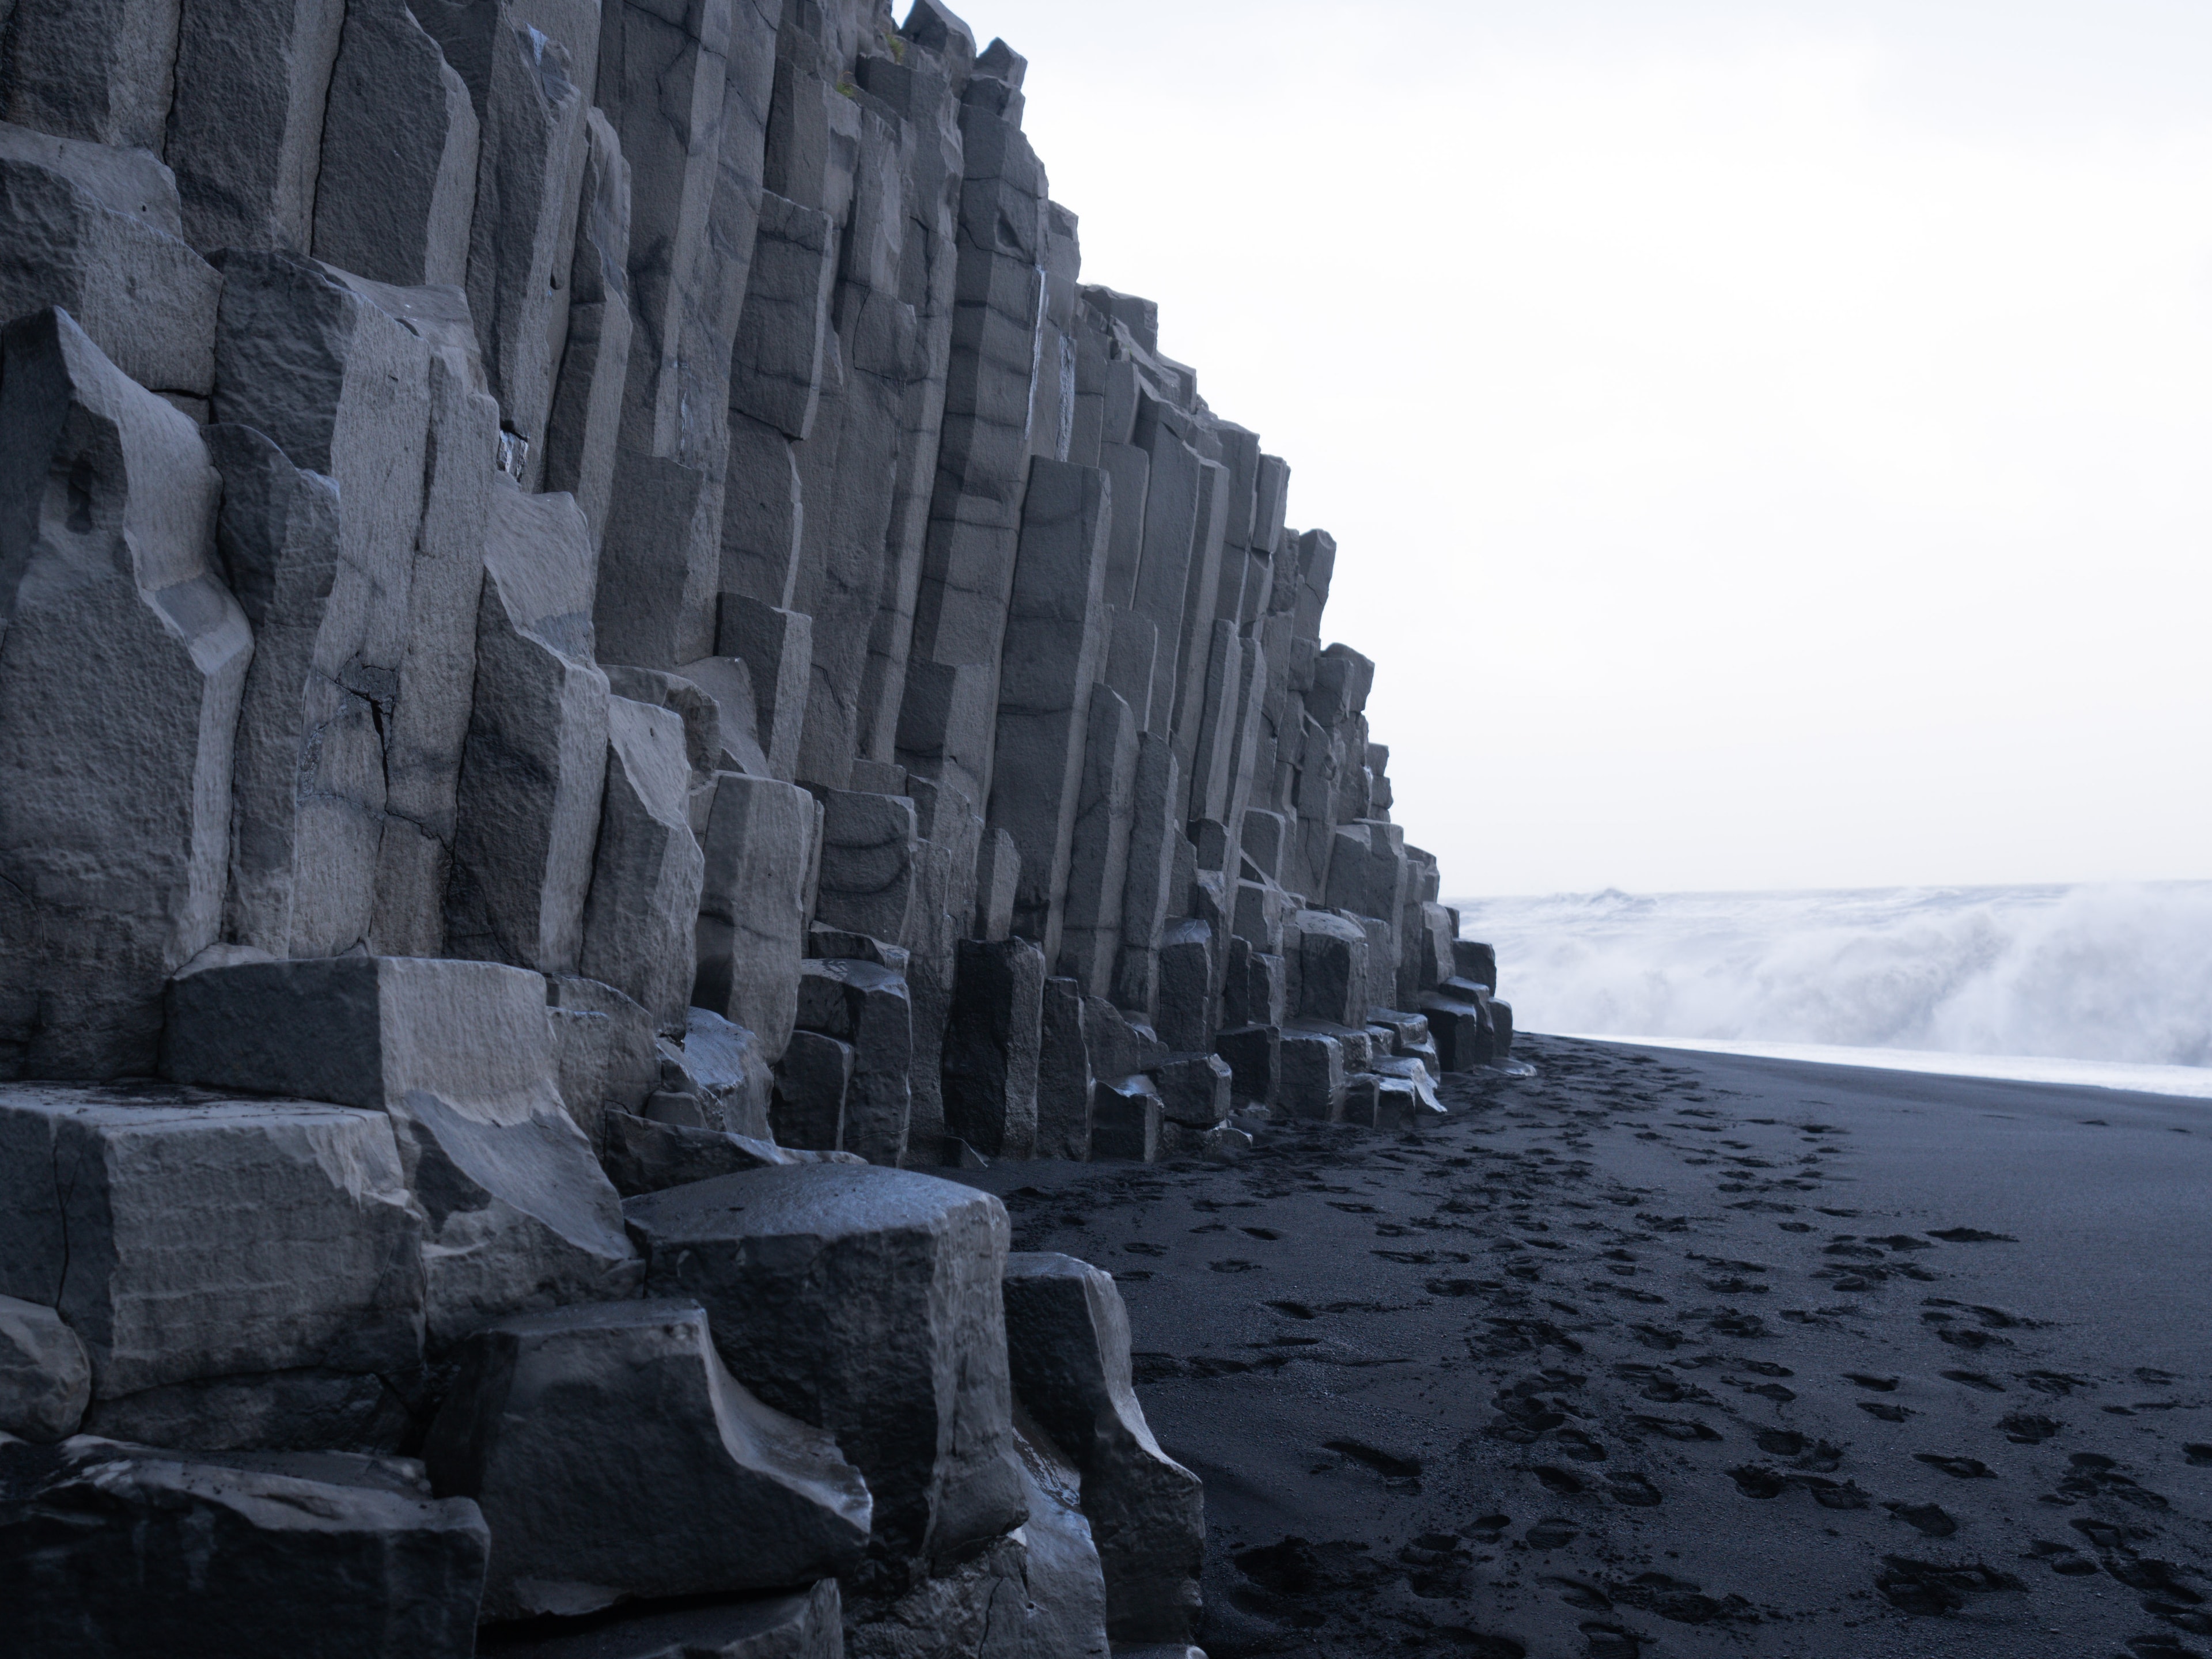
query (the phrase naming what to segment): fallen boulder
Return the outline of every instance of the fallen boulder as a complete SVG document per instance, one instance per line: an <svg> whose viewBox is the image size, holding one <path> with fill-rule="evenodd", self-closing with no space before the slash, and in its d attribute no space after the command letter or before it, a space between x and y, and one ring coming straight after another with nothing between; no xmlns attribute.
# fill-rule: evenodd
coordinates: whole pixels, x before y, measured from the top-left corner
<svg viewBox="0 0 2212 1659"><path fill-rule="evenodd" d="M994 1196L916 1173L842 1164L763 1169L629 1200L623 1208L633 1235L647 1255L647 1295L693 1298L707 1310L716 1345L732 1373L771 1407L831 1432L873 1492L876 1554L888 1564L945 1559L1020 1524L1025 1510L1012 1443L1000 1274L1009 1235L1005 1209Z"/></svg>
<svg viewBox="0 0 2212 1659"><path fill-rule="evenodd" d="M489 1538L477 1504L465 1498L433 1499L416 1468L393 1460L322 1454L193 1456L82 1436L53 1447L0 1443L0 1598L9 1608L9 1648L24 1655L281 1654L311 1650L331 1659L466 1659L472 1654Z"/></svg>
<svg viewBox="0 0 2212 1659"><path fill-rule="evenodd" d="M626 1600L783 1588L830 1577L857 1565L867 1542L872 1503L866 1484L829 1437L766 1407L728 1375L709 1340L707 1315L694 1303L647 1302L576 1307L504 1322L473 1335L460 1349L460 1371L425 1443L424 1459L438 1491L476 1499L493 1532L483 1616L488 1621L544 1614L579 1615Z"/></svg>
<svg viewBox="0 0 2212 1659"><path fill-rule="evenodd" d="M1109 1630L1116 1643L1188 1641L1194 1634L1201 1602L1199 1577L1205 1542L1203 1492L1199 1477L1166 1456L1154 1438L1133 1391L1127 1310L1109 1274L1065 1255L1018 1254L1008 1257L1006 1293L1010 1363L1021 1404L1082 1471L1081 1502L1103 1564L1107 1590Z"/></svg>

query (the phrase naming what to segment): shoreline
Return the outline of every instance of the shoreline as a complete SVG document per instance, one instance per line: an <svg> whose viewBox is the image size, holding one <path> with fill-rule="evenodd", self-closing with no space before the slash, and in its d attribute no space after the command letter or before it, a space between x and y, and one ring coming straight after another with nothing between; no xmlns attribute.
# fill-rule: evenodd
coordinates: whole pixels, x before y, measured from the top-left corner
<svg viewBox="0 0 2212 1659"><path fill-rule="evenodd" d="M1212 1659L1401 1653L1615 1659L1732 1655L2157 1659L2212 1646L2212 1346L2201 1287L2212 1281L2212 1139L2193 1103L2171 1097L1534 1037L1516 1043L1536 1077L1446 1079L1453 1118L1419 1136L1279 1125L1237 1165L1006 1165L962 1177L1007 1200L1018 1249L1066 1251L1114 1271L1129 1305L1141 1399L1161 1443L1207 1481L1206 1648Z"/></svg>
<svg viewBox="0 0 2212 1659"><path fill-rule="evenodd" d="M1777 1041L1573 1032L1552 1034L1564 1040L1623 1048L1776 1060L1794 1063L1999 1082L2085 1088L2212 1101L2212 1067L2085 1060L2057 1056L1988 1054Z"/></svg>

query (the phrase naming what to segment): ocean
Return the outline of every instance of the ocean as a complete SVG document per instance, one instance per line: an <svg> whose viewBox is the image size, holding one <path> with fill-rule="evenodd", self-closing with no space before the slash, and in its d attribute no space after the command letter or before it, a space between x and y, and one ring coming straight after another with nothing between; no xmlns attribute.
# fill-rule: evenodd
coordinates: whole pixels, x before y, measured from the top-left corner
<svg viewBox="0 0 2212 1659"><path fill-rule="evenodd" d="M1487 939L1498 949L1501 988L1522 1030L1790 1058L2212 1097L2212 881L2141 884L1919 888L1831 891L1640 895L1620 892L1458 901L1464 938Z"/></svg>

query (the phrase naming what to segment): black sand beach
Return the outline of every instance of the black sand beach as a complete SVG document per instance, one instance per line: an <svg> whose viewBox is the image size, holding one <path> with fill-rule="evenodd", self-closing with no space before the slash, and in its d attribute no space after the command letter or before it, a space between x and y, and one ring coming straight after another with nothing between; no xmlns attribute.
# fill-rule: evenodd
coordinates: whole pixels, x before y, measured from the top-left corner
<svg viewBox="0 0 2212 1659"><path fill-rule="evenodd" d="M1436 1653L1491 1659L1662 1659L1665 1656L2005 1656L2131 1659L2212 1652L2212 1109L2163 1097L1530 1039L1534 1079L1447 1079L1452 1121L1416 1137L1305 1126L1278 1129L1237 1166L1022 1164L966 1176L1006 1196L1018 1249L1067 1251L1113 1269L1129 1304L1143 1402L1164 1446L1206 1478L1210 1527L1205 1644L1212 1657Z"/></svg>

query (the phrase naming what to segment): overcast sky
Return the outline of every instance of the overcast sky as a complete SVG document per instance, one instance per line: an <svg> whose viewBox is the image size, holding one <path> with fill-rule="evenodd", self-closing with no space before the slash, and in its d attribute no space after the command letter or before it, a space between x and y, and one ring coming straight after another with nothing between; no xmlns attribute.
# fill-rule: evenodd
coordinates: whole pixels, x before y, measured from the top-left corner
<svg viewBox="0 0 2212 1659"><path fill-rule="evenodd" d="M1195 365L1207 400L1292 463L1291 523L1330 529L1342 545L1327 631L1378 660L1374 728L1392 748L1400 823L1443 859L1449 894L2212 878L2212 7L2194 0L1370 0L1328 5L1273 0L969 0L963 15L1030 57L1028 128L1083 234L1085 277L1159 301L1164 350Z"/></svg>

